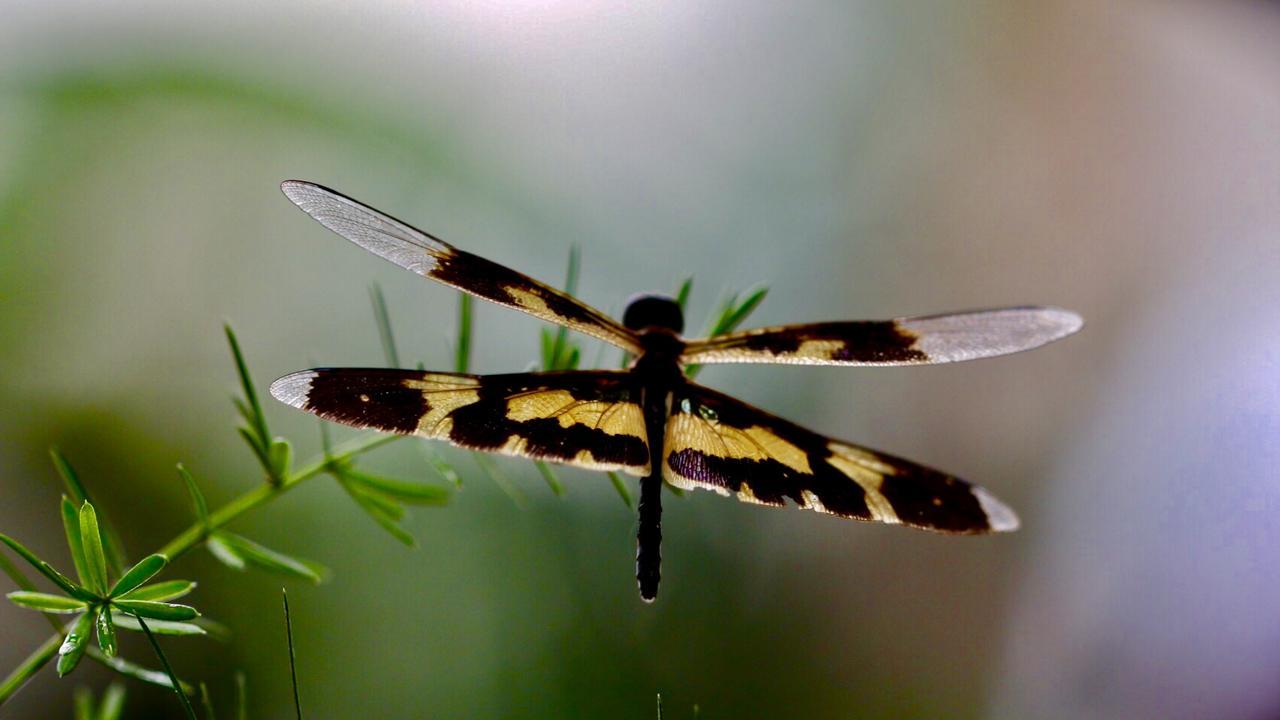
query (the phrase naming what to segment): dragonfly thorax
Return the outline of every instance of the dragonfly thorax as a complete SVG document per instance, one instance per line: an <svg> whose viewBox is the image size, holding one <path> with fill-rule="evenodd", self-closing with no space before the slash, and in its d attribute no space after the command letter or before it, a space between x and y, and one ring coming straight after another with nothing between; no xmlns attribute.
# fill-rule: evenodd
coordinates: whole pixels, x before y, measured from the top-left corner
<svg viewBox="0 0 1280 720"><path fill-rule="evenodd" d="M683 331L683 315L679 305L672 297L655 294L642 294L633 297L628 303L623 316L623 325L634 331L641 331L651 328L659 328L670 331L678 335Z"/></svg>

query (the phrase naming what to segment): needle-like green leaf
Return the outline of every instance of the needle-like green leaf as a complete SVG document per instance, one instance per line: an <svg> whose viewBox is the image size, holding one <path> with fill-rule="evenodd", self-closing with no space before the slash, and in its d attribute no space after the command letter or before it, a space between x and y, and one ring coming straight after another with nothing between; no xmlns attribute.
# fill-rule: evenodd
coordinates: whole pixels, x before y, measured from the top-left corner
<svg viewBox="0 0 1280 720"><path fill-rule="evenodd" d="M305 579L318 584L323 580L323 574L315 563L301 560L270 549L248 539L228 532L220 532L216 535L243 560L262 569Z"/></svg>
<svg viewBox="0 0 1280 720"><path fill-rule="evenodd" d="M137 620L147 637L170 680L171 686L179 698L188 720L196 720L196 715L184 688L184 684L177 677L160 647L156 639L148 627L147 623L139 616Z"/></svg>
<svg viewBox="0 0 1280 720"><path fill-rule="evenodd" d="M35 587L9 558L5 553L0 552L0 570L10 578L20 589L30 591L36 591Z"/></svg>
<svg viewBox="0 0 1280 720"><path fill-rule="evenodd" d="M61 514L69 549L79 582L83 584L89 584L89 577L81 535L78 512L75 506L69 498L63 496L61 503Z"/></svg>
<svg viewBox="0 0 1280 720"><path fill-rule="evenodd" d="M194 478L182 463L178 463L176 469L182 480L192 502L194 512L198 521L207 528L209 524L209 514L207 502L202 492L199 488Z"/></svg>
<svg viewBox="0 0 1280 720"><path fill-rule="evenodd" d="M729 312L721 321L715 334L719 334L733 331L757 308L767 295L768 289L763 287L755 290L746 298Z"/></svg>
<svg viewBox="0 0 1280 720"><path fill-rule="evenodd" d="M263 448L263 441L259 441L253 428L249 425L238 425L237 432L251 449L262 467L269 470L271 467L268 451Z"/></svg>
<svg viewBox="0 0 1280 720"><path fill-rule="evenodd" d="M226 324L224 329L236 366L241 385L244 398L247 402L252 422L252 433L257 436L257 447L261 449L265 455L267 441L270 436L267 430L266 422L244 358L236 336L230 325Z"/></svg>
<svg viewBox="0 0 1280 720"><path fill-rule="evenodd" d="M371 302L374 316L385 358L389 367L397 368L401 366L393 333L386 301L380 284L374 282L369 289Z"/></svg>
<svg viewBox="0 0 1280 720"><path fill-rule="evenodd" d="M535 466L549 487L556 496L564 496L565 492L564 487L550 466L545 462L539 460L534 462Z"/></svg>
<svg viewBox="0 0 1280 720"><path fill-rule="evenodd" d="M762 287L752 291L746 298L739 302L737 293L732 293L722 302L708 327L707 336L711 337L733 331L757 308L766 297L768 288ZM693 379L702 369L701 365L692 364L685 367L686 376Z"/></svg>
<svg viewBox="0 0 1280 720"><path fill-rule="evenodd" d="M163 569L167 564L168 558L160 554L152 554L141 560L126 572L111 589L109 595L115 597L125 595L140 586Z"/></svg>
<svg viewBox="0 0 1280 720"><path fill-rule="evenodd" d="M457 488L460 488L462 484L461 478L452 465L447 462L433 449L425 443L422 443L417 446L421 448L426 458L433 468L443 479L452 484Z"/></svg>
<svg viewBox="0 0 1280 720"><path fill-rule="evenodd" d="M455 365L455 372L462 373L468 372L470 357L472 329L472 297L465 293L459 293L459 319L456 348Z"/></svg>
<svg viewBox="0 0 1280 720"><path fill-rule="evenodd" d="M523 491L512 483L488 454L473 451L472 455L477 465L512 501L518 508L523 509L527 503L527 499Z"/></svg>
<svg viewBox="0 0 1280 720"><path fill-rule="evenodd" d="M119 720L122 714L126 695L126 688L122 683L112 682L105 691L97 712L97 720Z"/></svg>
<svg viewBox="0 0 1280 720"><path fill-rule="evenodd" d="M293 638L291 618L287 596L287 592L282 588L282 595L287 636L292 687L297 720L302 720L302 714L297 680L296 667L296 656Z"/></svg>
<svg viewBox="0 0 1280 720"><path fill-rule="evenodd" d="M76 688L73 695L73 708L75 720L96 720L96 716L92 692L89 687L81 686Z"/></svg>
<svg viewBox="0 0 1280 720"><path fill-rule="evenodd" d="M613 486L625 504L629 509L634 510L634 502L630 492L623 478L617 472L609 471L608 475Z"/></svg>
<svg viewBox="0 0 1280 720"><path fill-rule="evenodd" d="M560 326L554 331L554 335L544 331L543 338L543 370L560 370L571 369L576 363L576 354L572 353L567 328ZM566 279L564 289L567 294L572 295L576 293L580 264L580 248L575 243L570 249Z"/></svg>
<svg viewBox="0 0 1280 720"><path fill-rule="evenodd" d="M58 652L57 672L60 676L64 676L73 670L79 662L85 651L88 639L93 630L98 612L98 608L92 608L77 619L68 632Z"/></svg>
<svg viewBox="0 0 1280 720"><path fill-rule="evenodd" d="M693 278L690 276L683 281L678 291L675 299L677 304L683 313L687 308L688 300L690 295L693 282Z"/></svg>
<svg viewBox="0 0 1280 720"><path fill-rule="evenodd" d="M49 451L56 470L62 479L75 503L79 505L89 499L87 491L79 479L78 474L70 463L56 446L52 446Z"/></svg>
<svg viewBox="0 0 1280 720"><path fill-rule="evenodd" d="M544 371L551 370L555 364L555 339L552 331L548 328L541 328L539 333L540 347L541 366Z"/></svg>
<svg viewBox="0 0 1280 720"><path fill-rule="evenodd" d="M173 682L166 673L148 668L129 661L119 656L108 658L95 648L89 647L86 651L87 655L111 670L127 677L149 684L168 689L174 689ZM188 683L179 681L184 691L192 692L194 688Z"/></svg>
<svg viewBox="0 0 1280 720"><path fill-rule="evenodd" d="M576 243L572 243L570 248L566 278L563 290L570 295L576 295L581 261L581 247Z"/></svg>
<svg viewBox="0 0 1280 720"><path fill-rule="evenodd" d="M4 543L66 593L74 597L86 600L91 600L95 598L94 594L78 586L47 563L36 556L32 552L12 538L0 532L0 542Z"/></svg>
<svg viewBox="0 0 1280 720"><path fill-rule="evenodd" d="M7 598L16 605L26 608L48 613L63 614L70 614L82 611L88 606L85 601L60 595L56 595L38 592L24 591L15 591L7 594Z"/></svg>
<svg viewBox="0 0 1280 720"><path fill-rule="evenodd" d="M139 587L121 596L133 600L166 601L182 597L190 593L196 586L195 582L183 580L172 580Z"/></svg>
<svg viewBox="0 0 1280 720"><path fill-rule="evenodd" d="M343 477L378 491L402 503L420 505L443 505L450 499L451 493L446 489L440 486L411 482L372 474L352 468L343 470Z"/></svg>
<svg viewBox="0 0 1280 720"><path fill-rule="evenodd" d="M376 492L363 488L357 483L345 481L341 484L355 502L381 527L403 544L409 547L413 547L417 544L415 538L401 527L398 523L403 516L403 508L392 500L379 496Z"/></svg>
<svg viewBox="0 0 1280 720"><path fill-rule="evenodd" d="M85 502L95 502L80 479L77 472L67 459L57 447L53 445L50 449L50 456L59 475L63 480L75 508L79 508ZM120 538L105 517L100 517L99 521L108 568L112 572L117 574L121 572L125 561L125 556Z"/></svg>
<svg viewBox="0 0 1280 720"><path fill-rule="evenodd" d="M396 499L362 483L345 477L342 483L347 492L362 499L366 499L379 510L397 522L403 519L406 513L405 508Z"/></svg>
<svg viewBox="0 0 1280 720"><path fill-rule="evenodd" d="M87 501L80 506L79 519L82 542L84 547L86 570L89 577L89 587L100 595L105 595L108 587L107 567L96 513L92 504Z"/></svg>
<svg viewBox="0 0 1280 720"><path fill-rule="evenodd" d="M120 598L112 601L112 604L122 610L134 615L168 621L184 621L193 619L199 615L195 609L186 605L149 601L144 601Z"/></svg>
<svg viewBox="0 0 1280 720"><path fill-rule="evenodd" d="M293 454L292 447L288 440L280 436L271 441L269 451L269 460L274 478L284 478L289 474Z"/></svg>
<svg viewBox="0 0 1280 720"><path fill-rule="evenodd" d="M252 426L254 420L251 408L239 397L232 396L231 400L238 413L248 426Z"/></svg>
<svg viewBox="0 0 1280 720"><path fill-rule="evenodd" d="M246 560L237 552L235 548L225 541L222 533L213 533L206 539L206 547L215 558L230 568L241 571L246 570Z"/></svg>
<svg viewBox="0 0 1280 720"><path fill-rule="evenodd" d="M100 611L96 621L99 646L105 656L109 658L115 657L117 653L117 640L111 613L106 611Z"/></svg>
<svg viewBox="0 0 1280 720"><path fill-rule="evenodd" d="M236 720L248 720L247 701L247 685L245 673L238 671L235 674L237 715Z"/></svg>
<svg viewBox="0 0 1280 720"><path fill-rule="evenodd" d="M168 621L156 619L152 619L148 622L148 626L155 634L166 635L179 635L188 636L209 634L204 628L197 624L175 621ZM134 616L116 611L113 615L113 620L117 627L141 633L141 627Z"/></svg>
<svg viewBox="0 0 1280 720"><path fill-rule="evenodd" d="M199 694L201 705L207 720L216 720L216 716L209 691L205 682L199 682ZM154 628L153 624L148 627Z"/></svg>

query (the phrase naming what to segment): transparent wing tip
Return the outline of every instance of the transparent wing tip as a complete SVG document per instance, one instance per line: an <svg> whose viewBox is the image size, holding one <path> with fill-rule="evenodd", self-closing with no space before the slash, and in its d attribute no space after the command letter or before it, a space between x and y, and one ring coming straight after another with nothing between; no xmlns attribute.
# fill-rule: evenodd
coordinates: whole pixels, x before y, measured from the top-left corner
<svg viewBox="0 0 1280 720"><path fill-rule="evenodd" d="M1084 320L1078 313L1058 307L1044 307L1038 309L1038 317L1046 329L1051 329L1052 339L1059 339L1078 332L1084 326Z"/></svg>
<svg viewBox="0 0 1280 720"><path fill-rule="evenodd" d="M274 381L269 388L271 395L281 402L299 409L303 408L308 398L311 388L312 381L317 375L316 371L308 370L293 373L282 377Z"/></svg>
<svg viewBox="0 0 1280 720"><path fill-rule="evenodd" d="M992 532L1010 532L1019 528L1020 522L1013 510L980 487L974 487L972 491L987 517L988 526Z"/></svg>
<svg viewBox="0 0 1280 720"><path fill-rule="evenodd" d="M313 201L319 197L329 196L333 194L317 184L302 180L290 179L282 182L280 188L287 198L295 204L305 209L307 203Z"/></svg>

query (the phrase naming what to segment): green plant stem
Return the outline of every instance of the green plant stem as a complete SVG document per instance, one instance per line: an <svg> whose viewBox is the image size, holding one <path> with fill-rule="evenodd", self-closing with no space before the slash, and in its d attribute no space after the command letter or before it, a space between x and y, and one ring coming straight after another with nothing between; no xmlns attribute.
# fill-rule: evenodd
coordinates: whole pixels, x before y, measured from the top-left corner
<svg viewBox="0 0 1280 720"><path fill-rule="evenodd" d="M296 656L293 638L291 618L287 596L287 592L282 588L282 594L288 646L292 688L297 720L303 720L296 671Z"/></svg>
<svg viewBox="0 0 1280 720"><path fill-rule="evenodd" d="M0 551L0 571L3 571L21 590L28 591L33 591L37 589L26 577L24 573L12 563L4 553Z"/></svg>
<svg viewBox="0 0 1280 720"><path fill-rule="evenodd" d="M239 496L209 515L207 523L198 521L167 543L158 552L167 556L171 562L203 542L210 532L223 526L247 512L270 501L304 481L326 472L332 466L402 438L398 435L375 435L354 440L344 446L339 446L327 457L322 456L288 475L277 485L263 483ZM40 668L55 656L63 640L63 632L56 620L46 615L57 632L35 650L8 676L0 687L0 707L16 693ZM20 588L32 590L31 582L0 552L0 570L11 577Z"/></svg>
<svg viewBox="0 0 1280 720"><path fill-rule="evenodd" d="M198 522L190 526L158 551L169 558L171 562L200 544L209 533L227 524L241 515L275 498L308 479L324 473L331 467L359 455L395 441L403 437L396 435L375 435L352 442L346 447L339 446L329 457L320 457L285 477L279 485L261 484L237 497L209 515L207 524Z"/></svg>
<svg viewBox="0 0 1280 720"><path fill-rule="evenodd" d="M162 665L172 684L173 689L182 704L185 714L189 720L197 720L194 710L186 693L164 654L150 629L142 617L135 613L134 617L140 625Z"/></svg>
<svg viewBox="0 0 1280 720"><path fill-rule="evenodd" d="M30 680L45 665L56 656L63 639L61 634L54 634L28 656L20 665L9 674L0 686L0 707Z"/></svg>
<svg viewBox="0 0 1280 720"><path fill-rule="evenodd" d="M17 566L12 563L4 553L0 551L0 567L21 590L28 591L35 591L36 587ZM63 627L51 614L40 613L57 633L56 637L63 637ZM0 706L8 696L0 693Z"/></svg>

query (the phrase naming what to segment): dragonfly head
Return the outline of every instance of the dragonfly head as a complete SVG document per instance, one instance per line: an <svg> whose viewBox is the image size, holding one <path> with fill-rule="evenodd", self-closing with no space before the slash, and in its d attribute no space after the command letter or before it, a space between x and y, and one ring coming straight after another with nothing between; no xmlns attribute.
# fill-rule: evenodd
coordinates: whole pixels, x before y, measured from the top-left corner
<svg viewBox="0 0 1280 720"><path fill-rule="evenodd" d="M632 331L642 331L652 327L661 328L679 334L684 330L683 313L678 303L669 296L653 294L641 294L632 297L628 302L623 318L623 325Z"/></svg>

